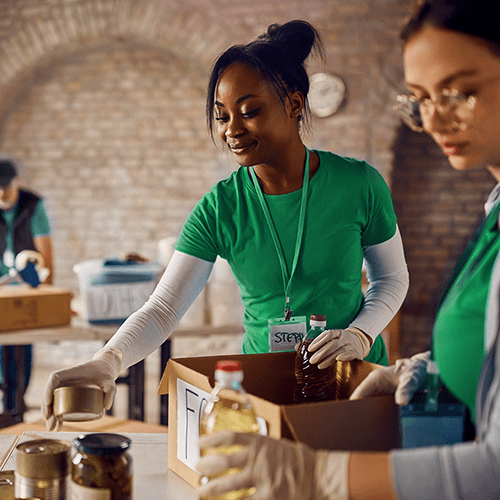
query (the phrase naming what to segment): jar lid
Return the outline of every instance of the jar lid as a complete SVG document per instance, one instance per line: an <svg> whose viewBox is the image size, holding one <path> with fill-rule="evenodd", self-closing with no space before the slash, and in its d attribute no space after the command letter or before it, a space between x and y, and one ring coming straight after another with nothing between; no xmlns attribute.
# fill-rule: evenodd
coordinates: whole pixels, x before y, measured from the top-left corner
<svg viewBox="0 0 500 500"><path fill-rule="evenodd" d="M75 422L96 420L104 415L104 395L102 389L96 386L68 386L64 387L59 387L54 390L53 397L53 414L55 419L61 421L71 421Z"/></svg>
<svg viewBox="0 0 500 500"><path fill-rule="evenodd" d="M91 433L93 434L82 435L78 436L73 442L73 444L77 450L86 453L100 455L107 455L120 454L129 448L131 444L131 440L122 435L109 433Z"/></svg>
<svg viewBox="0 0 500 500"><path fill-rule="evenodd" d="M16 461L17 459L16 473L21 476L36 479L52 479L66 476L69 472L69 468L71 444L67 441L47 439L41 439L24 442L16 446Z"/></svg>

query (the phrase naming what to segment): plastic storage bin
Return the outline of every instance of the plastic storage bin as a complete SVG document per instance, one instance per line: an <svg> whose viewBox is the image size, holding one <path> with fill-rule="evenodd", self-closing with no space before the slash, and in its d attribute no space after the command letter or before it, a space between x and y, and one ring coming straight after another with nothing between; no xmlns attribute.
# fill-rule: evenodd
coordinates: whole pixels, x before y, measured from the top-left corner
<svg viewBox="0 0 500 500"><path fill-rule="evenodd" d="M78 277L82 308L82 313L85 319L91 323L98 324L120 324L129 316L138 309L146 302L160 278L164 268L161 264L111 260L89 260L77 264L72 268Z"/></svg>

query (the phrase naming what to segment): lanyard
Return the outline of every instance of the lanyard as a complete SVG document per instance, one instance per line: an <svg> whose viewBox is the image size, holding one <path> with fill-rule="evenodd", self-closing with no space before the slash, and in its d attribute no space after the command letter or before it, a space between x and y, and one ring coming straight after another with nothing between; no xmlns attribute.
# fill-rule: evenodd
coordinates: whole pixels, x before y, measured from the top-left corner
<svg viewBox="0 0 500 500"><path fill-rule="evenodd" d="M286 300L285 305L285 320L289 320L291 316L292 312L289 307L290 297L291 282L297 266L301 246L303 238L308 191L309 175L309 162L310 152L306 147L306 158L302 191L302 196L300 209L297 235L291 273L289 277L288 274L285 259L278 235L270 213L269 209L265 200L253 167L249 167L252 179L256 188L257 194L267 222L280 263Z"/></svg>

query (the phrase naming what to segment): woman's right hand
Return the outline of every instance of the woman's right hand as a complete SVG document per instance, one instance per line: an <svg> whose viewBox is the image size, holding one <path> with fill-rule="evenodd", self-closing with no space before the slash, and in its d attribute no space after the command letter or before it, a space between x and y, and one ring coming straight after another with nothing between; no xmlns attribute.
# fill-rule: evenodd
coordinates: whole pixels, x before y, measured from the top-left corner
<svg viewBox="0 0 500 500"><path fill-rule="evenodd" d="M53 400L53 393L56 388L63 386L95 385L101 388L104 393L104 405L107 411L111 408L116 392L116 386L115 381L120 374L123 355L122 351L114 347L105 347L95 354L92 360L72 367L53 372L50 376L45 389L41 407L42 414L46 422L46 426L49 431L59 431L62 426L62 422L54 419L52 406Z"/></svg>
<svg viewBox="0 0 500 500"><path fill-rule="evenodd" d="M388 367L383 367L373 370L354 391L349 399L353 400L358 399L363 399L367 397L380 395L395 394L395 402L399 405L407 405L412 398L414 394L424 381L427 369L427 363L430 358L430 351L417 354L408 359L408 358L397 360L395 364Z"/></svg>

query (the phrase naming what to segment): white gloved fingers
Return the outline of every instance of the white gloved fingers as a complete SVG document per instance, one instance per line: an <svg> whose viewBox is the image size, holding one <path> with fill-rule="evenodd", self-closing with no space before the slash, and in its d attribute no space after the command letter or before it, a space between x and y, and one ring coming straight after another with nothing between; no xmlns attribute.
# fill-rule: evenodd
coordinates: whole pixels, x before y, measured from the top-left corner
<svg viewBox="0 0 500 500"><path fill-rule="evenodd" d="M326 344L330 343L333 340L341 339L342 331L338 329L335 330L327 330L323 332L314 339L309 346L308 349L309 352L313 352L316 351Z"/></svg>
<svg viewBox="0 0 500 500"><path fill-rule="evenodd" d="M346 345L339 349L339 350L336 356L336 360L339 361L351 361L357 359L361 359L359 356L359 350L355 349L352 345Z"/></svg>
<svg viewBox="0 0 500 500"><path fill-rule="evenodd" d="M61 421L56 420L55 418L51 416L45 420L47 430L49 431L53 431L57 432L61 430L63 426L63 422Z"/></svg>
<svg viewBox="0 0 500 500"><path fill-rule="evenodd" d="M369 373L367 377L359 384L350 397L350 400L364 399L364 398L381 395L392 394L395 392L399 380L399 376L396 372L396 364L389 367L383 367L375 369Z"/></svg>
<svg viewBox="0 0 500 500"><path fill-rule="evenodd" d="M251 444L256 439L258 439L258 435L247 433L243 433L231 431L223 431L208 435L200 436L199 443L200 448L206 448L222 446L241 445L245 446Z"/></svg>
<svg viewBox="0 0 500 500"><path fill-rule="evenodd" d="M102 388L104 395L104 404L107 411L111 408L116 392L116 385L115 381L120 372L123 355L122 351L116 348L104 346L94 357L93 360L68 368L56 371L50 375L44 391L41 407L42 414L47 422L47 426L53 427L55 424L50 420L53 416L52 406L53 400L53 393L56 388L64 386L87 385L92 385Z"/></svg>
<svg viewBox="0 0 500 500"><path fill-rule="evenodd" d="M104 398L103 402L105 410L109 411L112 407L117 390L116 383L113 382L113 384L103 386L103 390L104 394Z"/></svg>
<svg viewBox="0 0 500 500"><path fill-rule="evenodd" d="M313 364L317 364L319 369L324 369L332 365L336 362L338 355L344 351L345 346L339 345L337 341L332 341L315 352L313 356L311 356L310 361Z"/></svg>
<svg viewBox="0 0 500 500"><path fill-rule="evenodd" d="M243 489L247 489L255 486L254 481L247 470L242 471L242 472L235 474L212 479L205 484L200 486L198 492L200 497L213 498L218 498L226 493ZM253 496L245 498L254 498Z"/></svg>
<svg viewBox="0 0 500 500"><path fill-rule="evenodd" d="M425 380L426 371L427 367L427 363L430 358L430 351L417 354L408 359L401 365L402 369L400 374L398 386L395 393L395 400L397 405L407 405L413 397L416 391L421 387Z"/></svg>

